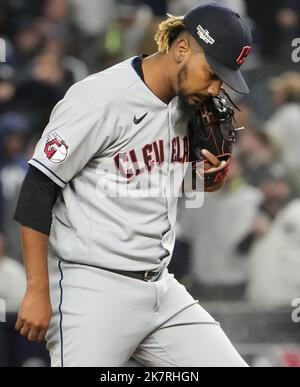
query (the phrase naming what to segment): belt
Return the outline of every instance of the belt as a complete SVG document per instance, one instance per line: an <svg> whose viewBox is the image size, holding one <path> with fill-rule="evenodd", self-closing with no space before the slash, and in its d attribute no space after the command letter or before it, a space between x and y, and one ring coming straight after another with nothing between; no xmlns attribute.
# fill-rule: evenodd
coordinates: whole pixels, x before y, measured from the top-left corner
<svg viewBox="0 0 300 387"><path fill-rule="evenodd" d="M133 278L142 280L148 282L153 282L157 280L160 276L162 274L162 270L157 272L158 271L137 271L139 272L131 271L126 271L111 269L102 268L102 269L116 273L122 275Z"/></svg>
<svg viewBox="0 0 300 387"><path fill-rule="evenodd" d="M164 265L163 268L159 271L127 271L112 269L96 266L92 266L92 267L115 273L129 277L142 280L148 282L153 282L157 280L163 272L164 268L165 269ZM61 261L66 263L78 265L82 265L75 262L71 261L64 260L60 258Z"/></svg>

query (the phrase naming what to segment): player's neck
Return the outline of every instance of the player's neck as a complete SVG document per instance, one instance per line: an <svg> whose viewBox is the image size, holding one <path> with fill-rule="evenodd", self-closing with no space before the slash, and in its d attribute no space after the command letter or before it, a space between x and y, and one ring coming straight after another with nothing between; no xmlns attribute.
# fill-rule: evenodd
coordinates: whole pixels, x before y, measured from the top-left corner
<svg viewBox="0 0 300 387"><path fill-rule="evenodd" d="M142 66L145 82L152 92L159 98L164 102L168 104L172 98L173 98L177 95L173 89L170 81L167 56L159 53L157 53L144 59L143 58Z"/></svg>

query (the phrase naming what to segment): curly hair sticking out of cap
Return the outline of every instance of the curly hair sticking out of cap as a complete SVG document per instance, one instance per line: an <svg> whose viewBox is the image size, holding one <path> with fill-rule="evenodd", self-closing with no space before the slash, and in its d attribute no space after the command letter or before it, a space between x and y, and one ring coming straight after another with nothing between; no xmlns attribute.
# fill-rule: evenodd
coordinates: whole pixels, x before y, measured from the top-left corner
<svg viewBox="0 0 300 387"><path fill-rule="evenodd" d="M160 24L157 32L155 36L155 40L158 46L159 52L164 53L169 53L171 45L178 36L184 31L186 31L186 28L184 24L184 18L181 16L173 16L168 13L168 18Z"/></svg>

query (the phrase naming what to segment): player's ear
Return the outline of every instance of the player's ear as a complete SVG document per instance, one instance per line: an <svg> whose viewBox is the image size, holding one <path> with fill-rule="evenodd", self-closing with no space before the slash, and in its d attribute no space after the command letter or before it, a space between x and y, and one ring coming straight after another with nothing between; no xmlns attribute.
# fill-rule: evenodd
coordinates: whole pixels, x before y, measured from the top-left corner
<svg viewBox="0 0 300 387"><path fill-rule="evenodd" d="M173 56L176 63L179 64L186 60L186 59L190 53L191 49L189 40L184 36L180 37L174 42L174 45Z"/></svg>

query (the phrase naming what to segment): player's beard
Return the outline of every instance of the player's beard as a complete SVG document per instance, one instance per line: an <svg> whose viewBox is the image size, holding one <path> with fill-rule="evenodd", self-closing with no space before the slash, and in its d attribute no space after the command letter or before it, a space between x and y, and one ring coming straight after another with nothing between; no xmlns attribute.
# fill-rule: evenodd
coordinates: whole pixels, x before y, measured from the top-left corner
<svg viewBox="0 0 300 387"><path fill-rule="evenodd" d="M207 96L203 94L199 93L189 94L185 91L184 84L187 79L188 75L188 69L186 65L178 72L177 76L178 92L177 94L178 98L178 106L181 113L183 119L188 121L189 120L193 117L196 111L201 103ZM189 97L196 97L201 99L202 100L197 103L190 103Z"/></svg>

